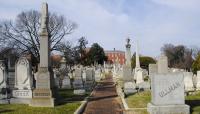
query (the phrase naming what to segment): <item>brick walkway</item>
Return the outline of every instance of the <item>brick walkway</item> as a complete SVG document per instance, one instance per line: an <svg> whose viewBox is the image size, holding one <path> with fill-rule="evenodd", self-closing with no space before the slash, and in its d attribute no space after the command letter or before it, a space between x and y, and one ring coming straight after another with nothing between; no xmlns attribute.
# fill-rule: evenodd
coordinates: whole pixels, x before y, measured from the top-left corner
<svg viewBox="0 0 200 114"><path fill-rule="evenodd" d="M93 91L92 95L89 99L89 101L83 113L84 114L123 114L122 108L121 107L122 105L121 101L116 92L116 89L113 81L111 75L104 80L99 83L95 88Z"/></svg>

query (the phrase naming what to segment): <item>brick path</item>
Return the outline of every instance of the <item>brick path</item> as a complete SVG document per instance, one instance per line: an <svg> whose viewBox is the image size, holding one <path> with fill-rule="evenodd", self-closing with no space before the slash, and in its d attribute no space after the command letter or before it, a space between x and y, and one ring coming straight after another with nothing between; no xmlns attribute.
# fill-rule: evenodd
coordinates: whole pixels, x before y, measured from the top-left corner
<svg viewBox="0 0 200 114"><path fill-rule="evenodd" d="M104 80L99 83L95 88L93 91L92 95L89 99L89 101L83 113L84 114L123 114L122 109L121 101L116 92L116 89L113 81L111 75Z"/></svg>

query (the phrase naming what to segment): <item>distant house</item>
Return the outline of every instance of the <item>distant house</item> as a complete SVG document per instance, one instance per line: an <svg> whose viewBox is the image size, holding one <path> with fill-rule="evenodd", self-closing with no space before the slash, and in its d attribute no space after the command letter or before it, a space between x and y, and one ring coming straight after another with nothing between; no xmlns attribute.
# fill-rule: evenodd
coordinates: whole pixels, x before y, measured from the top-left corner
<svg viewBox="0 0 200 114"><path fill-rule="evenodd" d="M105 53L108 58L108 62L113 63L118 63L122 65L125 64L125 52L124 51L116 50L106 50Z"/></svg>

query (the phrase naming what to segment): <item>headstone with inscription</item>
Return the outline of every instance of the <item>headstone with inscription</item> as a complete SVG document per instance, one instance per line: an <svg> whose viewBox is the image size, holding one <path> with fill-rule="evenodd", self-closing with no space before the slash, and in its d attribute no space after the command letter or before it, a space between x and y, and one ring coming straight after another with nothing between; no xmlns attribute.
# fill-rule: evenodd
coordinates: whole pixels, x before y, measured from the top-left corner
<svg viewBox="0 0 200 114"><path fill-rule="evenodd" d="M185 104L184 88L184 84L183 79L184 81L184 75L181 73L171 73L165 74L158 74L152 75L151 80L151 94L152 98L150 103L148 103L147 108L148 112L151 114L189 114L190 108L189 110L189 106Z"/></svg>
<svg viewBox="0 0 200 114"><path fill-rule="evenodd" d="M20 57L16 63L15 72L15 88L17 89L13 90L13 97L16 98L32 98L32 92L33 82L33 78L32 74L31 65L29 61L24 57Z"/></svg>

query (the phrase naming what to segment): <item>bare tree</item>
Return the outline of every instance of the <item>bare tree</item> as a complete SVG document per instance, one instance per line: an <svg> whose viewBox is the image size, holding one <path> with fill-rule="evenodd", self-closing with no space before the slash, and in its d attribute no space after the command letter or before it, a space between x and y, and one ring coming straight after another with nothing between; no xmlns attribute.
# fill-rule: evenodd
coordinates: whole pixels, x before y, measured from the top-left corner
<svg viewBox="0 0 200 114"><path fill-rule="evenodd" d="M15 21L4 21L0 23L0 44L1 48L8 47L16 48L21 52L19 53L31 54L34 60L35 59L38 63L39 61L39 44L40 46L39 37L39 33L41 22L40 24L40 20L41 14L37 11L31 10L29 11L23 12L21 13L17 16ZM58 48L61 43L61 42L65 36L72 33L77 26L77 24L71 21L65 19L65 17L61 15L58 15L54 13L53 14L49 13L49 18L48 31L50 40L51 50L50 48L51 51L60 49Z"/></svg>

